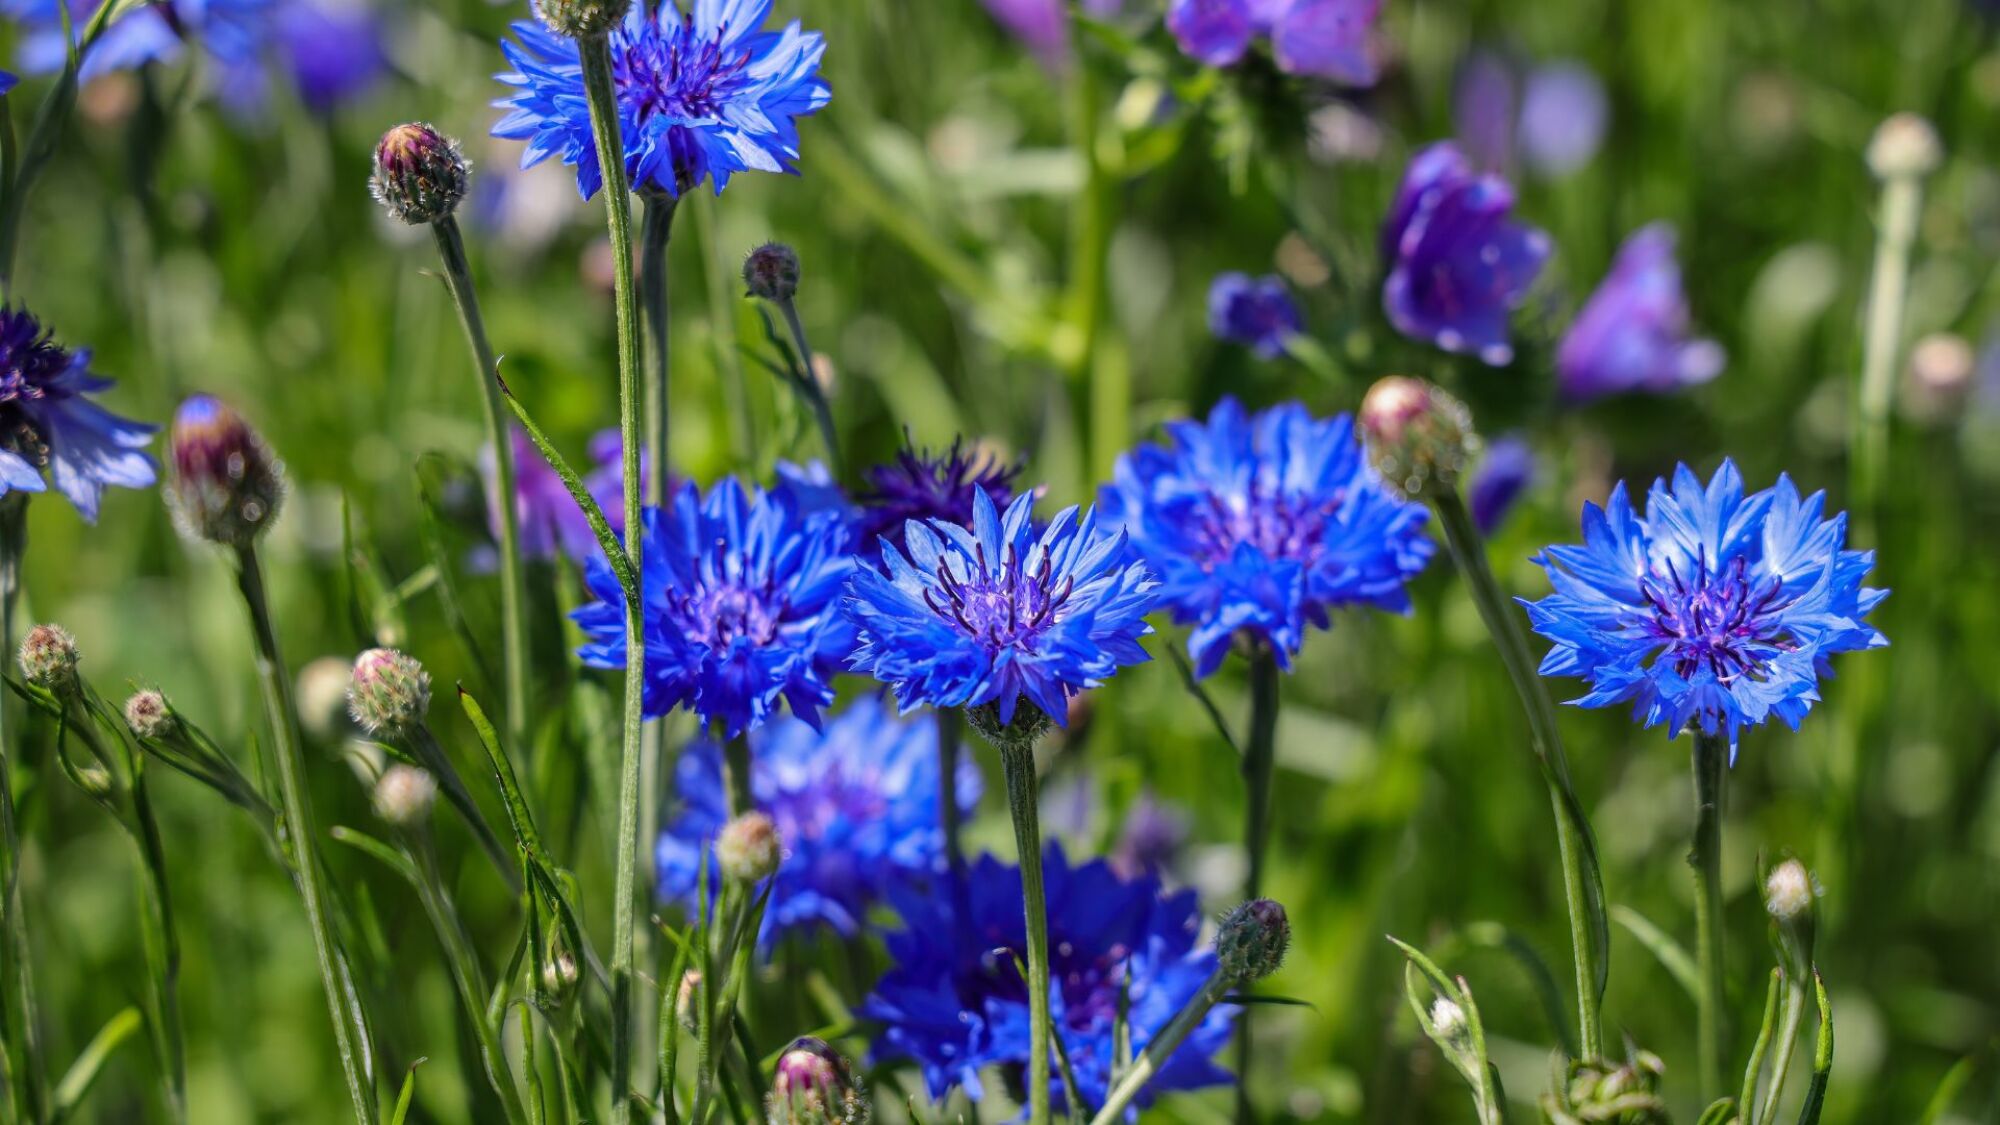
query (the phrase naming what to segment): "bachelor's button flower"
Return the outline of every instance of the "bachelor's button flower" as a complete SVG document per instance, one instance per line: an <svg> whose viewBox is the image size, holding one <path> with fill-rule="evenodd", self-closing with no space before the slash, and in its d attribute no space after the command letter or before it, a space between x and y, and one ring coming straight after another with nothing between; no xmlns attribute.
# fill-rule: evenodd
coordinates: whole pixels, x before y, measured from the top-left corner
<svg viewBox="0 0 2000 1125"><path fill-rule="evenodd" d="M709 179L719 194L733 174L744 171L792 172L799 153L795 118L817 112L832 96L818 72L825 40L794 22L777 31L762 31L773 0L697 0L687 15L671 0L657 6L636 2L609 38L627 175L634 189L677 196ZM511 111L492 129L496 136L525 141L524 168L554 156L577 168L578 187L587 199L602 183L576 43L525 20L513 26L518 41L502 44L513 70L497 77L516 91L495 104Z"/></svg>
<svg viewBox="0 0 2000 1125"><path fill-rule="evenodd" d="M1428 511L1387 491L1367 461L1349 415L1316 420L1298 403L1285 404L1251 417L1234 398L1224 398L1205 421L1183 420L1168 425L1169 445L1145 444L1122 456L1098 500L1106 519L1121 521L1133 554L1160 580L1159 597L1178 622L1194 624L1188 647L1198 676L1216 670L1239 635L1267 645L1282 667L1289 668L1308 626L1330 627L1329 609L1366 604L1401 613L1410 608L1405 583L1423 568L1435 547L1421 532Z"/></svg>
<svg viewBox="0 0 2000 1125"><path fill-rule="evenodd" d="M1513 191L1497 175L1476 173L1457 147L1447 142L1426 147L1412 158L1382 232L1382 251L1388 270L1383 292L1384 308L1391 323L1405 336L1430 342L1447 351L1474 354L1488 364L1503 365L1513 358L1508 321L1510 310L1521 303L1550 253L1551 245L1545 232L1512 221Z"/></svg>
<svg viewBox="0 0 2000 1125"><path fill-rule="evenodd" d="M112 380L91 373L88 349L69 350L58 345L33 315L23 308L0 306L0 496L10 491L45 492L42 469L87 521L95 522L105 485L144 489L156 483L155 461L142 451L157 427L125 420L99 407L91 396L112 386Z"/></svg>
<svg viewBox="0 0 2000 1125"><path fill-rule="evenodd" d="M891 965L859 1012L880 1024L872 1049L875 1062L908 1059L918 1064L934 1101L959 1086L975 1101L984 1096L979 1071L991 1065L1024 1072L1032 1040L1026 990L1016 962L1026 949L1019 869L987 855L969 865L962 894L904 891L893 896L904 927L885 937ZM1202 919L1192 890L1166 895L1153 876L1122 879L1101 859L1072 867L1059 846L1049 845L1044 862L1048 909L1052 1017L1082 1099L1089 1106L1103 1103L1117 1061L1114 1028L1128 979L1130 1046L1137 1053L1208 980L1218 964L1214 952L1198 947ZM1161 1093L1226 1083L1231 1077L1211 1060L1230 1036L1231 1012L1226 1005L1213 1010L1166 1061L1136 1100L1141 1109ZM1052 1076L1052 1099L1064 1104L1062 1079Z"/></svg>
<svg viewBox="0 0 2000 1125"><path fill-rule="evenodd" d="M731 738L770 719L782 698L805 721L817 724L819 710L833 701L831 680L852 639L834 604L850 567L846 522L835 512L804 513L775 494L725 478L704 497L692 483L682 485L665 509L645 510L643 557L645 713L653 718L685 705ZM601 551L586 564L586 584L598 600L571 614L590 640L578 652L587 664L611 669L625 666L624 593Z"/></svg>
<svg viewBox="0 0 2000 1125"><path fill-rule="evenodd" d="M1254 279L1242 272L1226 272L1213 279L1208 296L1208 312L1211 331L1216 337L1249 347L1260 358L1273 359L1285 352L1290 338L1304 330L1303 317L1283 280L1275 275Z"/></svg>
<svg viewBox="0 0 2000 1125"><path fill-rule="evenodd" d="M1538 601L1523 600L1535 630L1556 643L1540 666L1543 675L1582 677L1590 690L1574 703L1593 708L1628 702L1648 727L1665 722L1672 736L1691 724L1708 735L1727 735L1733 748L1740 730L1777 716L1795 729L1818 698L1818 677L1830 674L1832 654L1885 646L1887 638L1863 619L1888 593L1860 584L1873 563L1873 551L1845 550L1846 514L1823 519L1824 493L1803 498L1783 474L1773 488L1746 496L1739 471L1726 459L1707 487L1683 464L1671 484L1654 482L1644 516L1634 511L1621 482L1604 508L1585 506L1582 545L1550 546L1536 560L1548 571L1555 593Z"/></svg>
<svg viewBox="0 0 2000 1125"><path fill-rule="evenodd" d="M856 550L871 558L884 540L900 551L906 548L905 528L910 521L942 520L965 527L973 521L974 492L983 492L998 509L1009 505L1021 467L977 446L968 449L962 440L955 440L948 449L937 452L905 446L890 463L873 467L865 471L866 490L860 495L860 538Z"/></svg>
<svg viewBox="0 0 2000 1125"><path fill-rule="evenodd" d="M1519 437L1507 436L1495 440L1486 448L1468 489L1468 504L1476 527L1482 536L1490 536L1502 523L1522 494L1533 481L1535 473L1534 455L1530 446Z"/></svg>
<svg viewBox="0 0 2000 1125"><path fill-rule="evenodd" d="M1576 402L1628 391L1669 392L1713 379L1721 370L1726 356L1712 339L1689 339L1689 313L1674 252L1676 235L1668 224L1656 223L1636 231L1621 248L1606 279L1590 297L1560 344L1556 365L1563 394Z"/></svg>
<svg viewBox="0 0 2000 1125"><path fill-rule="evenodd" d="M1037 536L1032 519L1033 493L1015 497L1002 514L984 490L974 492L970 527L940 520L906 525L907 549L882 548L882 570L863 565L849 583L842 607L859 634L849 665L894 687L902 708L994 706L1000 725L1011 724L1022 696L1059 725L1066 725L1070 697L1096 686L1123 666L1148 660L1138 639L1152 631L1143 618L1155 604L1154 584L1145 566L1125 559L1125 536L1099 528L1094 512L1065 509Z"/></svg>
<svg viewBox="0 0 2000 1125"><path fill-rule="evenodd" d="M779 717L751 734L751 788L755 806L772 819L784 851L763 923L764 942L824 926L844 937L857 936L871 909L884 901L891 886L930 883L943 867L944 843L941 827L936 724L927 719L901 720L874 696L862 696L816 731L797 719ZM685 749L674 768L678 810L655 844L659 894L663 900L692 904L698 890L702 854L728 821L721 755L714 741L704 738ZM969 757L962 757L956 783L961 810L969 813L977 804L980 777Z"/></svg>

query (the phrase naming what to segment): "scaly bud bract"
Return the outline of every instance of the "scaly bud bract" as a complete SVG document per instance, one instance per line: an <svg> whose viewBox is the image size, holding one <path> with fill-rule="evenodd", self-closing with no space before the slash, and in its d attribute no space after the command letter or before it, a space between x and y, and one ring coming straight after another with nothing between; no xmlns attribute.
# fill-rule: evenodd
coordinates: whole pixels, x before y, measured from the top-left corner
<svg viewBox="0 0 2000 1125"><path fill-rule="evenodd" d="M185 400L175 414L170 440L170 453L174 470L166 496L183 535L235 547L249 547L274 521L284 498L284 467L257 433L234 409L212 396L199 394Z"/></svg>
<svg viewBox="0 0 2000 1125"><path fill-rule="evenodd" d="M1216 940L1216 951L1221 970L1232 978L1243 983L1254 982L1272 974L1281 966L1289 945L1290 931L1287 914L1281 905L1269 899L1260 898L1244 903L1224 916Z"/></svg>
<svg viewBox="0 0 2000 1125"><path fill-rule="evenodd" d="M608 33L624 16L634 0L533 0L534 13L549 30L563 37L577 40Z"/></svg>
<svg viewBox="0 0 2000 1125"><path fill-rule="evenodd" d="M467 193L470 167L458 143L424 123L408 123L396 126L384 134L375 150L370 190L391 216L411 225L434 223L451 215Z"/></svg>
<svg viewBox="0 0 2000 1125"><path fill-rule="evenodd" d="M73 636L59 625L43 624L31 628L20 645L18 657L24 679L30 684L47 690L60 697L68 697L77 687L78 650Z"/></svg>
<svg viewBox="0 0 2000 1125"><path fill-rule="evenodd" d="M725 878L744 883L760 882L776 871L782 858L781 842L774 822L765 813L753 811L733 818L726 823L716 838L715 851L718 866Z"/></svg>
<svg viewBox="0 0 2000 1125"><path fill-rule="evenodd" d="M775 1067L767 1104L768 1116L773 1125L864 1125L871 1117L870 1106L847 1061L822 1040L809 1036L796 1039L786 1048Z"/></svg>
<svg viewBox="0 0 2000 1125"><path fill-rule="evenodd" d="M349 712L356 723L371 734L393 733L421 723L427 712L430 701L430 680L423 666L413 658L394 649L376 648L364 652L356 659L348 691Z"/></svg>
<svg viewBox="0 0 2000 1125"><path fill-rule="evenodd" d="M175 718L163 694L156 690L146 689L131 694L124 706L123 714L129 728L137 737L155 739L166 737L174 730Z"/></svg>
<svg viewBox="0 0 2000 1125"><path fill-rule="evenodd" d="M1441 488L1454 488L1479 447L1469 411L1460 401L1428 382L1405 376L1391 376L1378 381L1365 395L1358 417L1371 462L1385 484L1413 500L1422 499Z"/></svg>
<svg viewBox="0 0 2000 1125"><path fill-rule="evenodd" d="M743 266L743 279L748 295L779 303L791 300L797 291L801 274L800 263L796 253L789 245L777 242L768 242L758 247L747 256Z"/></svg>

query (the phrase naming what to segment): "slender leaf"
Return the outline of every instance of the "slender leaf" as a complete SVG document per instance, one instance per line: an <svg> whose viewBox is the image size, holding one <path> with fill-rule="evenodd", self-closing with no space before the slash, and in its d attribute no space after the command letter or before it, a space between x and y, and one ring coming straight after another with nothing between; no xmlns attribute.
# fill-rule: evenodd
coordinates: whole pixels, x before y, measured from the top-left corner
<svg viewBox="0 0 2000 1125"><path fill-rule="evenodd" d="M1976 1069L1976 1056L1969 1055L1962 1058L1949 1069L1937 1087L1916 1125L1937 1125L1949 1111L1971 1079Z"/></svg>
<svg viewBox="0 0 2000 1125"><path fill-rule="evenodd" d="M640 585L630 559L597 502L576 472L553 446L502 378L496 372L501 394L533 443L583 512L628 601L637 602L640 598Z"/></svg>
<svg viewBox="0 0 2000 1125"><path fill-rule="evenodd" d="M398 1095L390 1120L389 1125L405 1125L413 1099L416 1069L428 1061L426 1057L419 1057L410 1064Z"/></svg>
<svg viewBox="0 0 2000 1125"><path fill-rule="evenodd" d="M1611 916L1638 940L1661 964L1692 1000L1698 997L1700 989L1697 967L1692 957L1668 934L1635 910L1622 904L1611 908Z"/></svg>
<svg viewBox="0 0 2000 1125"><path fill-rule="evenodd" d="M135 1007L126 1007L109 1019L72 1063L54 1090L54 1119L59 1122L72 1114L89 1091L111 1053L124 1041L140 1029L144 1021L142 1013Z"/></svg>
<svg viewBox="0 0 2000 1125"><path fill-rule="evenodd" d="M1834 1035L1831 1004L1816 966L1813 973L1814 994L1819 1016L1819 1028L1814 1056L1814 1069L1798 1119L1798 1125L1817 1125L1823 1109L1833 1059Z"/></svg>

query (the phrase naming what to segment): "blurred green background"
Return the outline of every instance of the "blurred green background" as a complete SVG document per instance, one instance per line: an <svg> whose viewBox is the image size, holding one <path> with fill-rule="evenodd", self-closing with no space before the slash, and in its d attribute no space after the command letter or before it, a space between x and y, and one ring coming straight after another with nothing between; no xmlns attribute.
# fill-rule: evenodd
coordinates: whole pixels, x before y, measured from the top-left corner
<svg viewBox="0 0 2000 1125"><path fill-rule="evenodd" d="M1687 461L1704 473L1730 454L1757 488L1783 470L1841 502L1876 195L1861 152L1883 115L1911 108L1937 123L1950 155L1926 194L1905 336L1953 332L1977 347L2000 311L2000 61L1991 21L1958 0L1389 2L1382 27L1395 58L1379 87L1349 101L1284 87L1254 71L1205 75L1179 56L1141 0L1074 59L1038 62L971 0L779 0L778 15L826 32L832 106L803 123L802 178L750 176L684 210L671 248L675 469L702 481L817 455L809 420L755 360L769 346L734 273L744 251L771 236L796 245L805 268L800 304L857 463L964 433L1021 454L1055 501L1077 501L1124 445L1228 392L1259 404L1297 396L1322 413L1351 408L1379 374L1423 373L1462 392L1489 433L1523 429L1537 447L1541 476L1491 546L1501 583L1524 596L1545 592L1534 550L1575 538L1579 504ZM567 169L514 173L518 146L490 139L500 34L526 5L423 0L385 10L394 79L324 118L281 97L261 121L219 113L187 66L114 76L86 88L76 123L32 203L18 267L18 296L119 381L112 408L163 423L182 394L206 389L239 404L288 461L294 494L267 550L288 656L305 674L302 696L323 713L312 768L322 823L369 823L366 792L338 757L344 662L368 643L395 643L495 701L429 590L388 613L358 603L350 574L391 588L427 565L418 459L440 451L449 558L461 562L479 537L477 392L428 238L384 220L365 190L370 148L387 125L420 118L464 139L481 184L506 185L504 204L465 224L493 339L512 387L571 455L617 416L603 212L578 201ZM1949 1067L1972 1057L1972 1081L1938 1121L2000 1122L2000 404L1998 384L1938 411L1901 395L1875 581L1896 591L1875 617L1893 647L1843 661L1802 733L1762 728L1747 737L1730 782L1725 872L1739 1048L1751 1035L1767 959L1759 859L1795 853L1826 882L1821 954L1839 1032L1828 1122L1917 1122ZM1467 925L1494 921L1520 933L1567 978L1567 937L1553 837L1516 702L1465 591L1442 558L1418 581L1412 617L1344 613L1286 680L1271 893L1293 911L1294 956L1268 987L1313 1007L1264 1010L1253 1083L1267 1116L1375 1123L1471 1120L1465 1091L1407 1015L1389 932L1434 949ZM1606 82L1613 114L1603 151L1570 179L1520 182L1520 211L1559 245L1506 370L1465 367L1394 337L1378 313L1375 230L1411 148L1450 135L1453 74L1472 46L1586 61ZM302 912L247 823L177 776L157 782L182 936L193 1121L335 1122L347 1115ZM79 636L88 676L109 696L152 683L238 753L259 737L247 636L222 562L179 543L156 494L112 492L96 528L56 501L33 503L23 622L61 621ZM141 987L125 837L49 768L50 731L36 727L21 765L29 909L54 1059L66 1060ZM1053 789L1077 779L1099 802L1071 831L1084 848L1107 848L1142 790L1183 811L1192 834L1172 873L1223 909L1240 877L1238 767L1163 659L1096 692L1091 731L1047 763ZM1724 376L1692 394L1558 410L1548 364L1554 341L1627 232L1655 218L1676 223L1695 322L1730 351ZM1564 712L1572 763L1601 839L1607 893L1685 939L1692 931L1687 744L1637 729L1621 712ZM378 919L363 959L389 1081L421 1055L420 1119L479 1120L477 1072L434 941L413 897L366 859L332 848L336 879ZM593 815L580 747L616 735L579 702L555 613L576 603L573 574L542 571L539 786L587 888L608 886L608 827ZM1208 335L1203 297L1220 270L1284 271L1302 296L1325 363L1263 362ZM1646 950L1615 926L1607 1022L1666 1058L1678 1115L1692 1121L1693 1006ZM1516 962L1472 950L1452 961L1477 989L1519 1119L1547 1083L1549 1031ZM152 1060L135 1038L114 1059L82 1116L107 1123L155 1119ZM461 837L449 842L475 932L512 933L512 907ZM1092 343L1069 284L1095 244L1108 265L1103 333ZM473 626L497 658L496 590L470 568L459 576ZM1166 1100L1160 1120L1224 1121L1227 1092ZM1008 854L1006 816L992 783L974 841ZM1246 702L1233 665L1210 688L1233 719ZM471 730L441 702L440 736L469 753ZM608 895L585 895L600 929Z"/></svg>

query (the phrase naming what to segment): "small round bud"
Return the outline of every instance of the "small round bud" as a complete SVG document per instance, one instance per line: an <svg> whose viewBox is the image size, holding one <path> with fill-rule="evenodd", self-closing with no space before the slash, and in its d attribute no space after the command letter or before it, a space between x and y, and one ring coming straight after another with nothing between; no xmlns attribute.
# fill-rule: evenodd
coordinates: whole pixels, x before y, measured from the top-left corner
<svg viewBox="0 0 2000 1125"><path fill-rule="evenodd" d="M409 827L420 823L427 818L437 795L437 781L428 771L402 763L394 763L385 770L375 785L372 800L376 812L387 822L398 827Z"/></svg>
<svg viewBox="0 0 2000 1125"><path fill-rule="evenodd" d="M424 123L409 123L396 126L384 134L375 149L371 189L373 196L395 218L412 225L434 223L451 215L467 193L470 166L458 143Z"/></svg>
<svg viewBox="0 0 2000 1125"><path fill-rule="evenodd" d="M749 254L743 265L743 280L749 295L775 302L790 301L796 293L800 279L800 262L795 252L788 244L769 242L758 247Z"/></svg>
<svg viewBox="0 0 2000 1125"><path fill-rule="evenodd" d="M1430 1019L1438 1038L1455 1047L1459 1046L1469 1034L1469 1025L1463 1008L1448 998L1440 996L1435 999L1430 1012Z"/></svg>
<svg viewBox="0 0 2000 1125"><path fill-rule="evenodd" d="M1421 499L1435 489L1456 487L1459 478L1478 448L1469 410L1459 400L1426 381L1404 376L1391 376L1378 381L1365 395L1359 414L1359 427L1365 439L1371 461L1384 483L1411 499Z"/></svg>
<svg viewBox="0 0 2000 1125"><path fill-rule="evenodd" d="M274 521L284 497L284 467L257 433L236 411L211 395L196 395L186 399L175 413L169 444L174 470L166 496L183 535L235 547L249 547Z"/></svg>
<svg viewBox="0 0 2000 1125"><path fill-rule="evenodd" d="M24 678L29 684L46 689L58 696L66 697L75 689L77 682L78 650L73 636L59 625L43 624L29 630L19 648L19 662Z"/></svg>
<svg viewBox="0 0 2000 1125"><path fill-rule="evenodd" d="M822 1040L810 1036L797 1038L784 1051L774 1069L770 1093L767 1102L768 1116L773 1125L862 1125L871 1118L870 1106L847 1061Z"/></svg>
<svg viewBox="0 0 2000 1125"><path fill-rule="evenodd" d="M301 667L295 679L294 689L297 709L303 731L315 739L330 740L351 730L347 706L347 695L352 677L352 661L341 656L329 655L313 659Z"/></svg>
<svg viewBox="0 0 2000 1125"><path fill-rule="evenodd" d="M140 738L154 739L163 738L174 730L175 718L164 696L157 690L147 689L136 692L124 704L124 716L130 730Z"/></svg>
<svg viewBox="0 0 2000 1125"><path fill-rule="evenodd" d="M393 649L377 648L362 653L355 661L348 691L349 713L356 723L371 734L392 733L423 722L430 702L430 680L422 665L412 657Z"/></svg>
<svg viewBox="0 0 2000 1125"><path fill-rule="evenodd" d="M702 974L697 969L688 969L683 974L676 993L675 1011L676 1017L683 1029L693 1032L700 1032L700 1013L699 1008Z"/></svg>
<svg viewBox="0 0 2000 1125"><path fill-rule="evenodd" d="M1892 115L1879 125L1867 148L1866 159L1873 174L1879 179L1916 178L1928 175L1941 163L1943 156L1942 144L1934 128L1928 120L1914 113L1904 112Z"/></svg>
<svg viewBox="0 0 2000 1125"><path fill-rule="evenodd" d="M1224 917L1216 941L1216 952L1222 970L1235 980L1245 983L1254 982L1272 974L1281 966L1289 945L1290 931L1287 915L1283 907L1272 900L1259 898L1240 905Z"/></svg>
<svg viewBox="0 0 2000 1125"><path fill-rule="evenodd" d="M567 952L559 952L542 966L542 982L544 989L560 1000L567 997L579 980L579 971L575 958Z"/></svg>
<svg viewBox="0 0 2000 1125"><path fill-rule="evenodd" d="M1972 345L1963 337L1952 333L1933 333L1920 338L1912 347L1903 385L1901 402L1904 412L1917 421L1929 424L1949 423L1962 415L1978 361Z"/></svg>
<svg viewBox="0 0 2000 1125"><path fill-rule="evenodd" d="M1765 885L1765 901L1768 912L1780 922L1790 922L1799 918L1811 910L1817 894L1811 875L1797 859L1787 859L1770 872Z"/></svg>
<svg viewBox="0 0 2000 1125"><path fill-rule="evenodd" d="M733 818L726 823L716 838L715 851L718 865L725 878L744 883L756 883L768 877L776 871L782 858L781 842L775 825L768 815L754 811Z"/></svg>
<svg viewBox="0 0 2000 1125"><path fill-rule="evenodd" d="M608 32L620 22L633 0L533 0L534 13L549 30L563 37L579 40Z"/></svg>

